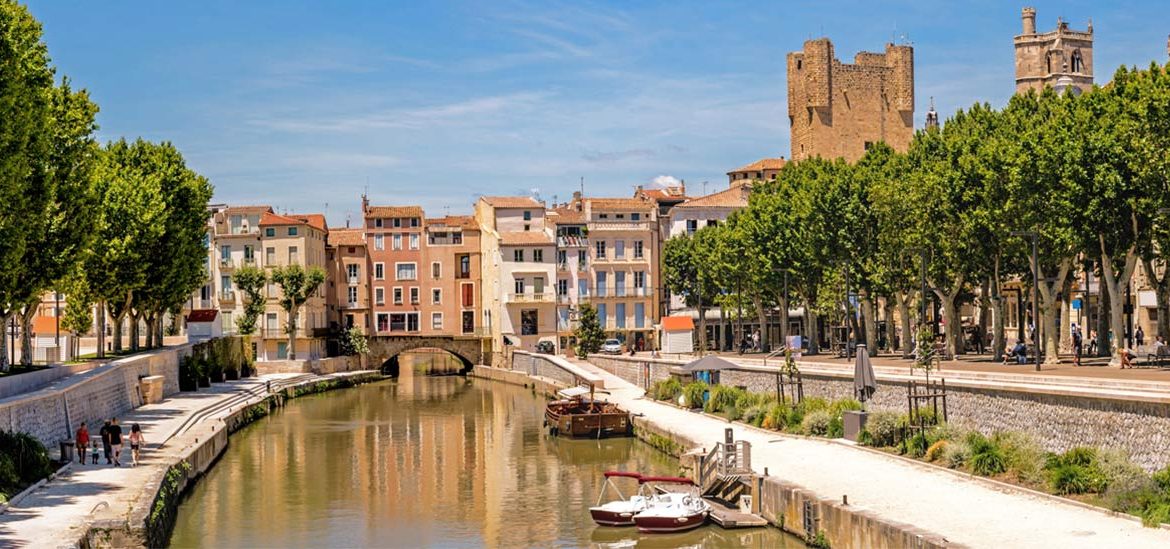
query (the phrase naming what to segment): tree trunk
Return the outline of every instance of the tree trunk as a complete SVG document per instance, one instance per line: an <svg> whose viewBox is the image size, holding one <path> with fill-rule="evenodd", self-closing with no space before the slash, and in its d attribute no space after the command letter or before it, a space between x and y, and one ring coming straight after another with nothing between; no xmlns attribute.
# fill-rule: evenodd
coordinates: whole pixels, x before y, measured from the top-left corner
<svg viewBox="0 0 1170 549"><path fill-rule="evenodd" d="M122 344L123 320L125 316L125 312L112 318L114 323L113 328L113 353L119 353L122 349Z"/></svg>
<svg viewBox="0 0 1170 549"><path fill-rule="evenodd" d="M819 338L816 313L806 303L805 310L805 317L808 325L809 343L809 355L815 355L819 354Z"/></svg>
<svg viewBox="0 0 1170 549"><path fill-rule="evenodd" d="M1165 340L1170 339L1170 276L1165 272L1159 277L1154 267L1152 260L1144 259L1142 263L1146 276L1155 290L1157 309L1157 336L1161 336Z"/></svg>
<svg viewBox="0 0 1170 549"><path fill-rule="evenodd" d="M877 342L876 324L874 316L876 311L875 303L867 290L864 300L862 299L861 304L863 319L863 329L868 352L873 356L878 353Z"/></svg>
<svg viewBox="0 0 1170 549"><path fill-rule="evenodd" d="M155 347L154 334L154 327L155 313L151 312L145 318L146 335L145 346L147 349L151 349Z"/></svg>
<svg viewBox="0 0 1170 549"><path fill-rule="evenodd" d="M97 341L98 347L96 353L97 358L105 358L105 345L107 316L106 311L107 304L105 299L98 302L99 313L98 314L98 328Z"/></svg>
<svg viewBox="0 0 1170 549"><path fill-rule="evenodd" d="M913 322L909 305L912 293L900 290L896 294L897 306L899 314L899 327L900 331L897 338L898 345L903 359L910 359L913 350L909 344L910 336L913 330Z"/></svg>
<svg viewBox="0 0 1170 549"><path fill-rule="evenodd" d="M989 282L990 301L992 309L992 329L993 333L992 346L993 360L998 363L1003 361L1004 356L1006 333L1006 325L1004 315L1004 302L1000 277L1000 258L997 253L994 262L994 270Z"/></svg>
<svg viewBox="0 0 1170 549"><path fill-rule="evenodd" d="M700 301L697 306L699 319L699 347L700 355L706 352L707 346L706 329L704 309Z"/></svg>
<svg viewBox="0 0 1170 549"><path fill-rule="evenodd" d="M1044 350L1046 364L1059 364L1059 330L1056 319L1056 315L1063 301L1060 297L1060 290L1063 289L1072 265L1072 258L1066 258L1061 261L1056 278L1051 283L1046 282L1042 267L1040 267L1038 293L1040 298L1038 302L1041 318L1035 320L1037 328L1042 326L1042 343Z"/></svg>
<svg viewBox="0 0 1170 549"><path fill-rule="evenodd" d="M1101 263L1102 267L1101 282L1107 288L1110 299L1110 318L1115 332L1111 349L1112 357L1110 364L1120 364L1120 351L1123 347L1123 335L1119 327L1124 326L1123 317L1124 296L1130 284L1138 259L1135 246L1127 249L1121 273L1116 272L1114 268L1113 259L1105 250L1104 236L1098 235L1101 246Z"/></svg>
<svg viewBox="0 0 1170 549"><path fill-rule="evenodd" d="M33 323L33 319L36 314L36 307L32 305L25 307L23 313L19 316L21 328L20 346L21 350L21 364L25 366L31 366L33 361L32 335L31 331Z"/></svg>
<svg viewBox="0 0 1170 549"><path fill-rule="evenodd" d="M12 366L9 359L9 352L8 348L9 342L9 338L8 333L10 328L9 323L13 315L12 311L0 316L0 320L2 320L2 324L0 324L0 372L8 372Z"/></svg>
<svg viewBox="0 0 1170 549"><path fill-rule="evenodd" d="M770 330L767 329L767 313L763 303L762 296L757 293L754 297L754 305L756 309L760 327L759 331L760 335L760 339L759 343L761 351L768 352L769 348L769 336Z"/></svg>
<svg viewBox="0 0 1170 549"><path fill-rule="evenodd" d="M140 335L140 323L141 313L133 309L129 314L130 324L130 352L138 352L140 345L139 339Z"/></svg>
<svg viewBox="0 0 1170 549"><path fill-rule="evenodd" d="M295 342L297 326L297 313L299 308L294 301L291 308L288 313L289 317L288 324L289 328L288 339L288 360L296 360L295 346Z"/></svg>
<svg viewBox="0 0 1170 549"><path fill-rule="evenodd" d="M786 346L788 340L789 306L788 301L782 293L776 298L779 305L780 312L779 316L780 324L779 334L780 338L780 344Z"/></svg>
<svg viewBox="0 0 1170 549"><path fill-rule="evenodd" d="M156 340L157 344L160 348L164 346L165 338L164 324L165 322L165 312L160 311L157 316L155 329L156 331Z"/></svg>
<svg viewBox="0 0 1170 549"><path fill-rule="evenodd" d="M931 280L931 286L935 288L934 292L940 303L942 317L946 324L945 343L945 353L948 359L952 359L962 352L962 330L957 300L958 296L965 282L965 278L961 275L953 284L949 292L942 292L940 285Z"/></svg>
<svg viewBox="0 0 1170 549"><path fill-rule="evenodd" d="M1109 302L1108 293L1101 290L1100 279L1099 283L1097 311L1097 351L1096 356L1101 356L1109 349L1110 343L1109 333L1111 328L1108 313Z"/></svg>

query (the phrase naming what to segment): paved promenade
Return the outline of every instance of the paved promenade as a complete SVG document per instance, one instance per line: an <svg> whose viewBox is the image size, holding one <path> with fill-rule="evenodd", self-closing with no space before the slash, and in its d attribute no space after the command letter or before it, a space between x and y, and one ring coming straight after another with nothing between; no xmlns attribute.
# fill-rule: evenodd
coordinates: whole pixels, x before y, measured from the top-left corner
<svg viewBox="0 0 1170 549"><path fill-rule="evenodd" d="M33 492L0 516L0 547L51 547L74 546L83 533L87 518L109 516L125 512L142 495L141 488L151 477L171 464L168 451L178 449L163 443L167 438L188 427L187 418L250 389L259 391L267 382L296 377L296 374L277 374L220 384L191 393L178 393L160 403L144 405L118 418L127 436L131 424L137 423L142 427L147 444L142 454L143 459L138 467L130 467L131 457L128 444L124 445L121 469L105 463L104 458L99 459L99 465L73 463L67 472ZM228 414L228 409L204 416L201 421L213 420ZM98 437L99 425L90 425L91 437Z"/></svg>
<svg viewBox="0 0 1170 549"><path fill-rule="evenodd" d="M835 499L847 494L851 506L867 510L892 521L910 524L941 535L953 543L974 547L1004 548L1009 547L1095 548L1112 547L1139 548L1170 547L1170 530L1145 528L1138 521L1046 497L1002 488L975 477L861 449L840 442L785 435L735 424L735 438L752 442L753 467L761 473L766 466L771 474L801 486L821 496ZM580 362L604 377L614 400L636 414L643 414L662 428L700 440L719 441L730 424L721 418L691 412L642 398L642 390L592 365Z"/></svg>

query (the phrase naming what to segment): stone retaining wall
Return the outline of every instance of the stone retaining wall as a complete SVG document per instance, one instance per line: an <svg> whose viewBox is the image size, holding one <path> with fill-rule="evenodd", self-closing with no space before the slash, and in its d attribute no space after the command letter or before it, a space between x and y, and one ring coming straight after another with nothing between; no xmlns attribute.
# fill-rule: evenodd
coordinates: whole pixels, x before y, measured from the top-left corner
<svg viewBox="0 0 1170 549"><path fill-rule="evenodd" d="M598 388L604 388L604 379L561 358L551 355L514 351L512 355L511 370L522 372L530 376L537 376L557 381L567 386L586 385L591 384Z"/></svg>
<svg viewBox="0 0 1170 549"><path fill-rule="evenodd" d="M254 363L258 373L262 375L281 373L310 373L321 375L364 370L362 358L358 356L345 356L316 359L259 361Z"/></svg>
<svg viewBox="0 0 1170 549"><path fill-rule="evenodd" d="M950 422L986 433L1005 431L1019 431L1031 434L1049 451L1062 452L1077 446L1089 446L1125 449L1135 463L1150 472L1170 465L1170 402L1153 402L1112 397L1071 395L1053 391L990 387L991 383L965 384L948 383L947 411ZM634 384L644 387L646 364L650 364L650 383L667 378L670 368L683 364L679 361L636 358L591 356L592 363ZM802 375L804 396L836 399L853 397L852 375L845 373L806 373ZM740 369L720 371L721 384L743 386L753 392L776 393L775 368L745 366ZM905 413L907 409L907 389L904 381L885 379L878 375L878 388L868 409Z"/></svg>
<svg viewBox="0 0 1170 549"><path fill-rule="evenodd" d="M190 345L182 345L144 353L111 361L89 371L57 381L46 388L0 400L0 430L26 432L41 441L54 455L60 441L73 439L73 431L84 421L89 425L91 432L95 432L102 421L140 406L143 402L138 383L140 376L162 376L164 380L163 391L168 395L178 391L178 366L180 358L190 353Z"/></svg>

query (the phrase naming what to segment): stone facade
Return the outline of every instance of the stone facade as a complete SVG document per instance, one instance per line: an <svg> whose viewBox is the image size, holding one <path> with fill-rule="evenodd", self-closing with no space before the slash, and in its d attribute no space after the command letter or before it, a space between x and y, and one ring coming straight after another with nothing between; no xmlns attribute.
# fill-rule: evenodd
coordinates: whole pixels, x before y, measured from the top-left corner
<svg viewBox="0 0 1170 549"><path fill-rule="evenodd" d="M814 157L843 158L851 162L858 160L870 146L883 141L898 151L906 151L913 136L914 88L913 50L911 46L887 44L884 53L858 52L853 64L844 64L836 59L832 44L827 38L805 41L802 51L789 53L787 58L788 110L791 129L792 159L799 160Z"/></svg>
<svg viewBox="0 0 1170 549"><path fill-rule="evenodd" d="M1091 22L1085 31L1072 30L1062 18L1058 19L1056 30L1037 34L1035 21L1036 13L1035 8L1027 7L1022 9L1022 33L1014 38L1016 78L1016 92L1020 93L1032 89L1040 90L1047 86L1056 86L1059 79L1066 78L1083 91L1089 91L1093 85L1093 30Z"/></svg>
<svg viewBox="0 0 1170 549"><path fill-rule="evenodd" d="M1070 394L1056 390L1025 390L998 388L989 383L957 382L948 383L947 411L950 422L986 433L1017 431L1032 434L1048 451L1059 452L1079 446L1125 449L1135 463L1150 471L1170 465L1170 403L1133 400ZM589 357L592 363L629 382L645 387L646 364L650 364L650 383L667 378L671 367L683 364L677 361L634 359L620 357ZM803 396L836 399L853 397L852 376L845 373L814 373L807 371L802 376ZM742 386L753 392L774 393L776 389L775 368L744 367L720 372L720 382L726 385ZM890 379L878 374L878 389L869 405L870 410L886 410L901 413L907 412L907 383L901 379Z"/></svg>

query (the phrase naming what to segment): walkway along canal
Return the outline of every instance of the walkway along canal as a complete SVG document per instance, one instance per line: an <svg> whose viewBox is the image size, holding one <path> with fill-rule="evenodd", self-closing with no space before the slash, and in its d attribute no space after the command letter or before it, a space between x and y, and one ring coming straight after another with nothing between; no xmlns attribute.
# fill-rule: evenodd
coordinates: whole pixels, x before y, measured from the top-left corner
<svg viewBox="0 0 1170 549"><path fill-rule="evenodd" d="M572 440L547 435L541 425L544 399L523 387L479 379L403 375L398 379L290 401L283 409L234 434L224 455L182 502L171 542L173 547L358 547L688 547L802 548L804 544L774 528L726 531L710 525L686 534L641 536L632 529L604 529L594 526L587 511L602 489L604 470L624 469L656 474L677 474L678 461L634 439Z"/></svg>

